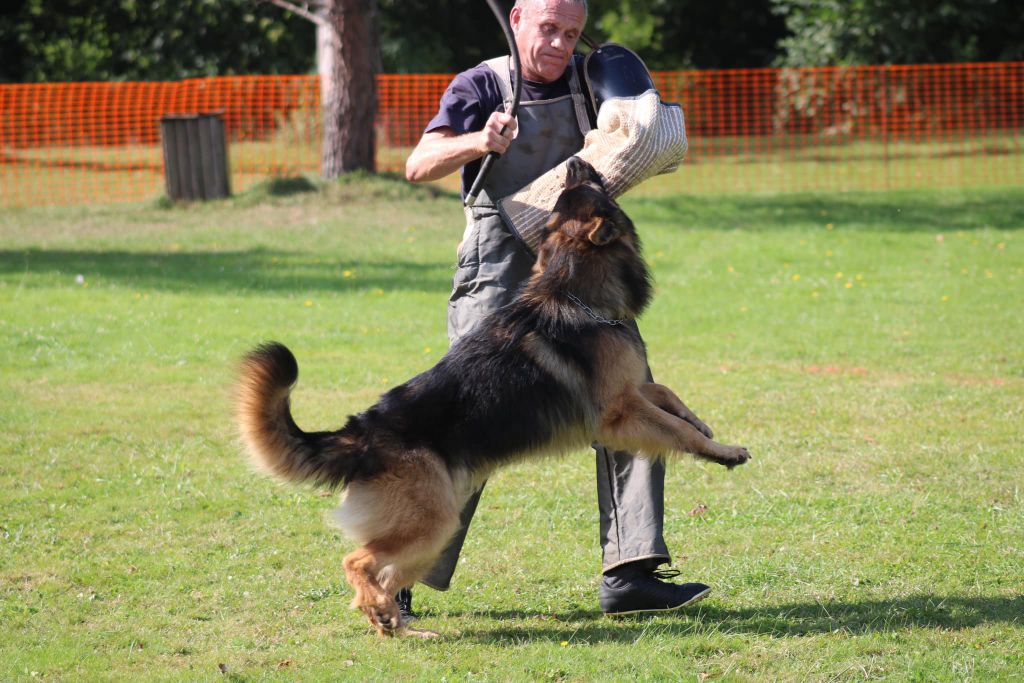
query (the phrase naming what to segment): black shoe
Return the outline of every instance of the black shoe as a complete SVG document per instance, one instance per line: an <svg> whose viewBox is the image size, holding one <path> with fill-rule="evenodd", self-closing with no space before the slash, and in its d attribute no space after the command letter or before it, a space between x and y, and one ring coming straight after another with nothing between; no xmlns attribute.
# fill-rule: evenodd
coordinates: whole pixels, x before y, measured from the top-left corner
<svg viewBox="0 0 1024 683"><path fill-rule="evenodd" d="M676 610L699 601L707 596L711 591L710 587L702 583L673 584L664 580L678 576L681 572L674 570L664 570L658 571L635 565L624 565L611 571L603 577L599 592L600 607L606 615L616 616Z"/></svg>
<svg viewBox="0 0 1024 683"><path fill-rule="evenodd" d="M402 622L406 624L418 618L418 616L412 610L412 593L410 588L404 588L399 590L395 597L396 602L398 606Z"/></svg>

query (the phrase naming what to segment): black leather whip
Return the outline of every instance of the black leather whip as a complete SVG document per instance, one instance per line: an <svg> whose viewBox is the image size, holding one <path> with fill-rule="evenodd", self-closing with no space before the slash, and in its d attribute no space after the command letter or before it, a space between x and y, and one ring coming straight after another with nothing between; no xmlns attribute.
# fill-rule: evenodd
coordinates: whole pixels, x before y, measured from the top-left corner
<svg viewBox="0 0 1024 683"><path fill-rule="evenodd" d="M513 117L517 116L519 106L522 83L521 64L516 41L507 17L502 11L495 0L486 1L501 26L507 40L513 65L514 77L511 109L507 112ZM475 204L484 182L494 163L501 155L491 150L485 157L472 186L465 200L465 206L471 207ZM506 130L507 125L500 130L503 135Z"/></svg>

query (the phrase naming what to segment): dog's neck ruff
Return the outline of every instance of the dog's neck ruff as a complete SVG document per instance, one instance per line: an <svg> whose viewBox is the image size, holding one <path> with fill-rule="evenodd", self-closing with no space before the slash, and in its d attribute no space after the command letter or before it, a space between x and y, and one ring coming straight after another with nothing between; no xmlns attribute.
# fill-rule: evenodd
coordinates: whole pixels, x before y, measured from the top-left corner
<svg viewBox="0 0 1024 683"><path fill-rule="evenodd" d="M630 319L609 319L602 316L597 313L581 300L572 293L566 292L566 296L592 318L599 323L614 326L625 324Z"/></svg>

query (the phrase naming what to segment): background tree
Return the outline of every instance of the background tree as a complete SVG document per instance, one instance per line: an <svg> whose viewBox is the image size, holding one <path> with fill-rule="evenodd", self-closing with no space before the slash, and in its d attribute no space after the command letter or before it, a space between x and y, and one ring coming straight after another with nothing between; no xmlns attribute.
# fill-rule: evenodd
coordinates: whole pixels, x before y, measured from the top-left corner
<svg viewBox="0 0 1024 683"><path fill-rule="evenodd" d="M375 171L375 138L374 121L377 104L376 76L380 68L375 0L320 0L300 6L289 0L268 0L273 3L317 25L317 53L321 83L321 101L323 116L323 133L321 159L321 175L328 181L355 170Z"/></svg>
<svg viewBox="0 0 1024 683"><path fill-rule="evenodd" d="M652 69L757 67L770 65L777 54L776 44L785 32L784 18L772 12L772 0L591 0L586 32L600 42L610 40L622 43L637 51ZM380 0L383 70L390 72L450 72L466 68L505 51L505 40L486 4L481 0ZM507 13L513 4L510 0L501 3Z"/></svg>
<svg viewBox="0 0 1024 683"><path fill-rule="evenodd" d="M450 73L467 68L506 50L506 42L502 32L487 4L482 0L379 0L381 52L384 71L392 73ZM501 3L508 10L513 4L506 0Z"/></svg>
<svg viewBox="0 0 1024 683"><path fill-rule="evenodd" d="M934 62L1024 59L1024 17L1019 0L591 0L588 33L599 40L617 40L637 50L652 69L665 69ZM271 73L307 73L315 68L315 24L294 12L283 12L266 2L247 0L5 0L0 3L0 82L172 79L208 75ZM505 51L503 35L483 0L377 0L381 67L388 72L453 72ZM324 0L288 0L315 15ZM502 0L506 12L513 1Z"/></svg>
<svg viewBox="0 0 1024 683"><path fill-rule="evenodd" d="M1017 60L1024 59L1024 11L1019 0L772 0L777 14L784 18L789 35L780 40L781 51L777 63L783 66L813 66L859 64L895 64Z"/></svg>
<svg viewBox="0 0 1024 683"><path fill-rule="evenodd" d="M784 18L773 12L772 0L592 0L588 32L609 41L622 43L638 52L650 68L667 70L701 68L749 68L769 66L778 54L777 44L786 31Z"/></svg>
<svg viewBox="0 0 1024 683"><path fill-rule="evenodd" d="M0 82L163 80L203 76L262 73L307 73L314 63L312 25L297 16L288 14L268 5L256 5L250 0L112 0L104 3L91 0L5 0L0 3Z"/></svg>

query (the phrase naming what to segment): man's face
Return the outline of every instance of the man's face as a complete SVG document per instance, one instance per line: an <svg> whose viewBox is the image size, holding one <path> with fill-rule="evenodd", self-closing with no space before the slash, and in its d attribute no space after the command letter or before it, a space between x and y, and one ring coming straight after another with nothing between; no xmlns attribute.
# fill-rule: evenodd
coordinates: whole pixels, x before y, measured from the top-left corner
<svg viewBox="0 0 1024 683"><path fill-rule="evenodd" d="M517 41L524 79L533 81L549 83L561 77L568 65L586 19L583 6L563 0L529 0L524 7L513 7L510 16L510 22Z"/></svg>

